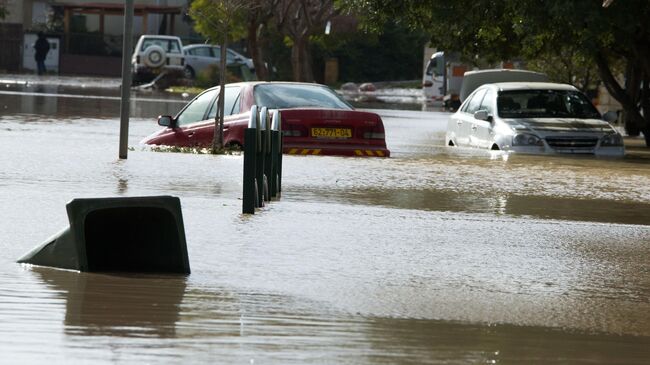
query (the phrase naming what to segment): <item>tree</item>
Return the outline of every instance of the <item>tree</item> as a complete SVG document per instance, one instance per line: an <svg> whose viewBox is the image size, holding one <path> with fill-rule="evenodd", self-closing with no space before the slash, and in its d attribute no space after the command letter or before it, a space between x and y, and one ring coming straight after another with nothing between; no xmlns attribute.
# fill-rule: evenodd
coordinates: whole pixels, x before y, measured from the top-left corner
<svg viewBox="0 0 650 365"><path fill-rule="evenodd" d="M226 53L229 39L239 39L243 36L244 31L241 25L244 24L245 14L245 10L249 9L252 5L250 0L195 0L191 5L189 13L195 22L195 30L210 39L214 40L221 39L220 72L220 88L218 100L218 111L215 117L215 131L212 146L212 153L217 153L223 150L224 132L223 128L224 124L224 110L225 88L227 73L226 61L227 57Z"/></svg>
<svg viewBox="0 0 650 365"><path fill-rule="evenodd" d="M334 6L333 0L280 0L276 9L275 20L282 31L290 40L292 50L291 55L291 61L294 81L300 81L313 82L314 80L309 47L310 36L323 31L328 20L330 20L336 13Z"/></svg>
<svg viewBox="0 0 650 365"><path fill-rule="evenodd" d="M338 60L339 70L339 79L347 81L358 82L396 80L412 80L421 78L422 72L422 54L413 50L422 49L428 38L423 32L413 31L403 26L390 22L384 25L381 33L374 33L354 31L358 24L354 18L344 31L334 30L329 35L311 36L312 50L315 70L323 70L325 66L325 60L333 57ZM324 82L317 75L316 80L320 82Z"/></svg>
<svg viewBox="0 0 650 365"><path fill-rule="evenodd" d="M0 20L3 20L8 14L6 2L6 0L0 0Z"/></svg>
<svg viewBox="0 0 650 365"><path fill-rule="evenodd" d="M644 132L646 143L650 147L650 2L645 0L608 1L588 0L565 1L561 0L462 0L445 2L433 0L414 2L391 2L383 0L350 0L346 5L363 16L369 26L377 29L388 19L397 19L412 27L430 31L432 43L440 49L459 52L467 58L480 57L489 61L508 60L519 57L530 60L536 60L549 55L560 56L569 49L577 57L584 57L585 61L595 64L600 78L612 96L622 104L626 117L626 123ZM616 70L621 64L625 72L625 84L617 82Z"/></svg>
<svg viewBox="0 0 650 365"><path fill-rule="evenodd" d="M597 89L600 82L597 66L592 58L585 55L574 47L563 47L563 48L542 54L535 58L527 60L526 65L527 69L544 73L548 75L550 80L574 85L582 91L586 93Z"/></svg>
<svg viewBox="0 0 650 365"><path fill-rule="evenodd" d="M252 0L253 5L248 13L247 22L247 43L250 54L254 64L256 75L259 80L269 80L269 71L263 55L263 49L261 40L269 22L273 17L277 6L280 0Z"/></svg>

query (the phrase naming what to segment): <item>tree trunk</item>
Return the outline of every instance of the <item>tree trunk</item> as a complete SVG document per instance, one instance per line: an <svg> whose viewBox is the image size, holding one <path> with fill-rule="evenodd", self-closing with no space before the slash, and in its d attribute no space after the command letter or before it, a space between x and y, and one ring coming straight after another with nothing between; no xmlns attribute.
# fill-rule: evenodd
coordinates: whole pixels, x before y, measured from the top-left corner
<svg viewBox="0 0 650 365"><path fill-rule="evenodd" d="M294 81L305 82L313 82L314 80L309 53L307 37L303 37L295 39L292 47L291 60L293 71L293 77Z"/></svg>
<svg viewBox="0 0 650 365"><path fill-rule="evenodd" d="M301 69L303 73L302 77L303 81L308 82L315 82L312 68L311 56L309 48L309 43L306 41L301 49L301 59L302 65Z"/></svg>
<svg viewBox="0 0 650 365"><path fill-rule="evenodd" d="M626 88L623 89L613 75L606 59L602 51L598 51L595 56L595 60L601 77L605 86L610 93L624 108L624 119L626 123L629 123L643 131L646 138L646 146L650 146L650 139L645 132L650 132L649 125L641 113L641 107L638 99L640 83L635 82L639 79L639 72L642 73L642 69L635 66L628 59L628 67L626 70Z"/></svg>
<svg viewBox="0 0 650 365"><path fill-rule="evenodd" d="M294 40L291 51L291 59L293 79L295 81L302 81L302 66L300 50L302 46L302 40L298 38Z"/></svg>
<svg viewBox="0 0 650 365"><path fill-rule="evenodd" d="M215 130L212 147L212 153L215 154L221 152L224 146L224 129L223 131L224 111L225 87L227 76L226 60L227 56L226 52L227 50L227 36L224 36L220 51L220 87L218 101L218 107L215 119Z"/></svg>
<svg viewBox="0 0 650 365"><path fill-rule="evenodd" d="M252 19L248 25L248 30L247 28L248 36L247 41L252 60L255 68L255 72L258 80L269 81L269 75L267 67L263 59L263 54L262 50L258 41L258 30L263 26Z"/></svg>
<svg viewBox="0 0 650 365"><path fill-rule="evenodd" d="M646 146L650 147L650 92L650 75L644 73L643 80L643 85L642 87L640 104L643 111L643 115L645 120L645 126L642 130L645 140Z"/></svg>

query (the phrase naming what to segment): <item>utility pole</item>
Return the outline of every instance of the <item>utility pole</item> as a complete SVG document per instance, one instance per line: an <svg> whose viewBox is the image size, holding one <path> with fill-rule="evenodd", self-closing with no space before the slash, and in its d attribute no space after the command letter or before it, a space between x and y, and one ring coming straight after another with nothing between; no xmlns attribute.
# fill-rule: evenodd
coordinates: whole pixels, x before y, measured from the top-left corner
<svg viewBox="0 0 650 365"><path fill-rule="evenodd" d="M125 0L124 17L123 43L122 62L122 78L121 93L120 116L120 126L119 159L126 159L128 151L128 134L130 107L130 99L131 75L130 64L132 48L133 21L134 11L134 0Z"/></svg>

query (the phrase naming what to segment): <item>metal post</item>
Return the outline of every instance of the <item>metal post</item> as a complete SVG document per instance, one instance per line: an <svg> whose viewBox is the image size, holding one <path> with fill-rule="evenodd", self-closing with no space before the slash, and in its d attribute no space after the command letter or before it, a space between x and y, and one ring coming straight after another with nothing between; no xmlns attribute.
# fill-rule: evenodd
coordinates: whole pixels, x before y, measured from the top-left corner
<svg viewBox="0 0 650 365"><path fill-rule="evenodd" d="M125 0L124 17L123 43L122 62L122 80L121 93L120 116L120 128L119 159L126 159L128 152L128 134L130 107L130 97L131 75L130 65L132 48L133 19L134 13L134 0Z"/></svg>
<svg viewBox="0 0 650 365"><path fill-rule="evenodd" d="M266 124L268 123L267 110L265 106L260 109L259 121L260 119L260 126L258 134L260 137L258 140L259 142L257 150L256 167L256 176L258 187L258 191L259 193L258 198L259 206L263 207L266 199L265 188L265 173L264 175L266 161L265 156L265 134Z"/></svg>
<svg viewBox="0 0 650 365"><path fill-rule="evenodd" d="M243 185L242 214L255 214L255 209L258 205L258 200L256 196L257 186L255 177L256 175L256 162L258 146L259 124L259 119L257 113L257 107L253 106L251 110L251 115L248 126L245 130L244 140Z"/></svg>
<svg viewBox="0 0 650 365"><path fill-rule="evenodd" d="M257 203L256 198L256 192L257 188L255 180L255 173L256 165L255 167L256 141L256 136L257 130L254 128L246 128L244 134L244 150L243 183L242 214L254 214Z"/></svg>
<svg viewBox="0 0 650 365"><path fill-rule="evenodd" d="M279 131L278 136L277 145L278 143L277 164L277 195L280 195L282 188L281 189L282 183L282 170L283 148L283 140L282 123L282 119L280 111L276 110L274 116L274 120L277 119L277 130Z"/></svg>
<svg viewBox="0 0 650 365"><path fill-rule="evenodd" d="M282 152L281 149L281 142L282 136L281 127L280 112L276 109L272 115L272 125L271 148L271 158L272 168L270 185L271 195L274 198L278 196L279 190L280 161Z"/></svg>
<svg viewBox="0 0 650 365"><path fill-rule="evenodd" d="M267 181L267 194L265 197L265 201L270 201L273 194L273 189L272 191L274 177L272 173L273 169L273 159L271 154L272 148L272 141L271 124L270 115L268 114L268 110L266 107L262 109L265 114L266 123L265 125L263 139L264 137L264 158L265 160L264 171Z"/></svg>
<svg viewBox="0 0 650 365"><path fill-rule="evenodd" d="M269 186L270 190L270 196L273 198L277 197L278 189L278 145L278 137L280 132L276 130L271 130L271 152L270 156L271 162L271 172L269 176L270 182Z"/></svg>

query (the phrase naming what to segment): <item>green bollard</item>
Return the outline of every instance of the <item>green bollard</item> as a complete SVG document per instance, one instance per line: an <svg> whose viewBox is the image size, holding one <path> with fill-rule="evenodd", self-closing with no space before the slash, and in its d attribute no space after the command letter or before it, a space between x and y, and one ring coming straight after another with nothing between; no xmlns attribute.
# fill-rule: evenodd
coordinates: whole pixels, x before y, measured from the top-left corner
<svg viewBox="0 0 650 365"><path fill-rule="evenodd" d="M256 157L255 175L257 182L258 200L258 207L264 207L265 187L265 183L264 168L265 164L264 147L262 132L264 128L266 108L262 106L259 117L257 114L258 108L251 109L251 113L255 112L256 117L258 120L257 146L255 155Z"/></svg>
<svg viewBox="0 0 650 365"><path fill-rule="evenodd" d="M260 126L257 106L252 105L248 128L245 129L244 136L243 190L242 205L242 214L254 214L256 207L260 207L260 203L258 200L259 193L258 186L256 179L257 169L257 153L258 147L261 141L259 137Z"/></svg>
<svg viewBox="0 0 650 365"><path fill-rule="evenodd" d="M243 188L242 211L243 214L254 214L257 205L256 192L257 188L255 180L256 166L255 161L257 145L257 128L246 128L244 134L244 146L243 179Z"/></svg>
<svg viewBox="0 0 650 365"><path fill-rule="evenodd" d="M281 114L279 110L275 110L273 116L273 129L278 131L277 138L275 142L277 146L277 153L273 155L276 156L276 160L274 164L276 172L275 180L277 185L275 190L277 196L281 195L282 168L283 148L282 119Z"/></svg>
<svg viewBox="0 0 650 365"><path fill-rule="evenodd" d="M274 177L272 174L273 168L273 160L271 152L272 150L272 142L271 123L270 116L266 107L262 107L262 112L264 116L263 138L263 142L265 159L264 174L267 179L267 183L264 200L267 201L271 201L273 181Z"/></svg>
<svg viewBox="0 0 650 365"><path fill-rule="evenodd" d="M278 193L278 155L279 147L280 131L276 130L271 130L271 160L272 170L270 176L270 185L271 197L273 198L277 197Z"/></svg>

